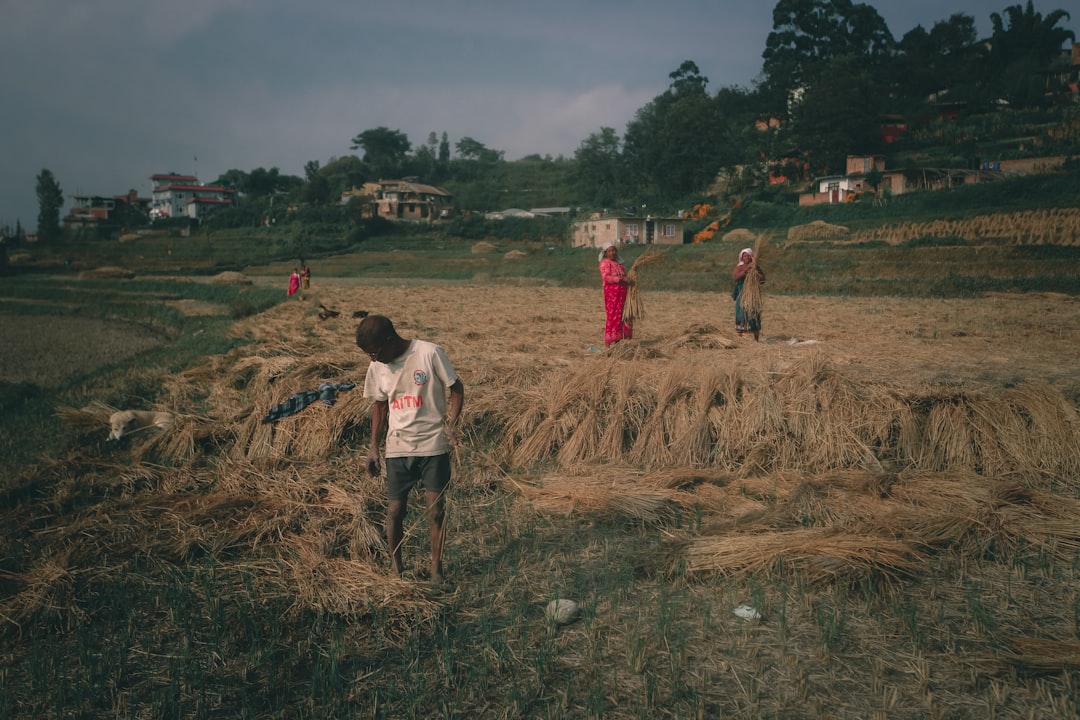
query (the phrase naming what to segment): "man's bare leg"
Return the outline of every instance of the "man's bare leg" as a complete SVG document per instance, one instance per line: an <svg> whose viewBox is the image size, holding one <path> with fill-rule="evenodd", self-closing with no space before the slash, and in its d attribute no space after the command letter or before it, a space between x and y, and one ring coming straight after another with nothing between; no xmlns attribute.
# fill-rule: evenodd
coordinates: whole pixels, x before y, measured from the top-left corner
<svg viewBox="0 0 1080 720"><path fill-rule="evenodd" d="M431 549L430 575L433 583L441 584L444 580L442 561L442 554L445 531L445 503L444 494L440 492L426 491L427 509L426 513L428 517Z"/></svg>
<svg viewBox="0 0 1080 720"><path fill-rule="evenodd" d="M407 500L389 500L385 521L385 529L391 562L391 567L395 574L401 575L402 571L401 546L403 541L403 525L407 507Z"/></svg>

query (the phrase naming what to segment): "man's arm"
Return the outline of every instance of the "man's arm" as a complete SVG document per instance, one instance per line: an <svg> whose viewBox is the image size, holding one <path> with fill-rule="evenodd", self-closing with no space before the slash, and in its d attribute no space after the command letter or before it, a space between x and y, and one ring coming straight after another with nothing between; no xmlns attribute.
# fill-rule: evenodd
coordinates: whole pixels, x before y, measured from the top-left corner
<svg viewBox="0 0 1080 720"><path fill-rule="evenodd" d="M447 419L447 423L448 431L452 444L456 445L459 437L458 430L458 423L464 400L464 387L462 382L459 378L454 384L450 386L450 395Z"/></svg>
<svg viewBox="0 0 1080 720"><path fill-rule="evenodd" d="M387 430L388 410L388 401L375 401L372 407L371 422L371 443L367 458L367 469L370 474L376 477L380 472L380 461L379 448L385 436Z"/></svg>

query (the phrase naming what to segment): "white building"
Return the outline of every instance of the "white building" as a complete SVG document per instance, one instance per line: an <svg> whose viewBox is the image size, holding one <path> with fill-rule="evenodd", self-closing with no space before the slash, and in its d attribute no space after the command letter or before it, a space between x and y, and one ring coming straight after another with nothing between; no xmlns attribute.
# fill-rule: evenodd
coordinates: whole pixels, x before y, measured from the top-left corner
<svg viewBox="0 0 1080 720"><path fill-rule="evenodd" d="M234 205L236 193L233 189L222 186L208 186L199 184L196 176L170 173L151 175L152 193L150 212L151 218L174 217L187 217L201 220L211 209L225 205Z"/></svg>

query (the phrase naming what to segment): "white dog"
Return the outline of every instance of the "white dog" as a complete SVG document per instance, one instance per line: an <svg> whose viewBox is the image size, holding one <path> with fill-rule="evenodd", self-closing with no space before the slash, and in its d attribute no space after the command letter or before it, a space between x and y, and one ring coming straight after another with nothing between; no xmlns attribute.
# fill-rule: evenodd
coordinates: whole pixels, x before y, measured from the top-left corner
<svg viewBox="0 0 1080 720"><path fill-rule="evenodd" d="M110 417L110 423L111 429L107 441L117 440L132 433L150 428L168 429L172 426L173 418L171 413L159 411L124 410L113 413Z"/></svg>

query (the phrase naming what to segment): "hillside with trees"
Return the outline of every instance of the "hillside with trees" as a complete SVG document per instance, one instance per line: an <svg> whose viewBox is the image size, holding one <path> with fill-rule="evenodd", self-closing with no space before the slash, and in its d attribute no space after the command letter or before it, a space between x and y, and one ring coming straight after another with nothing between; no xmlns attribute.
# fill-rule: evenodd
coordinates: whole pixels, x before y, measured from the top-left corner
<svg viewBox="0 0 1080 720"><path fill-rule="evenodd" d="M1073 90L1056 84L1065 45L1076 35L1061 25L1071 17L1062 9L1040 14L1030 2L990 14L993 30L989 38L977 37L974 17L959 12L926 28L918 26L897 37L871 5L831 0L779 0L773 11L773 29L764 48L762 74L752 86L712 88L694 60L687 60L669 74L670 87L636 112L621 132L607 126L583 139L572 158L530 156L516 161L468 136L455 142L433 130L425 143L414 144L403 132L384 127L362 130L349 145L359 153L308 167L308 177L295 188L295 199L312 204L335 204L343 191L373 179L410 176L449 189L463 210L480 212L512 207L569 206L587 208L641 207L683 208L709 193L718 177L735 178L726 187L720 204L793 192L819 176L842 172L847 154L884 154L892 165L924 162L963 167L976 162L1028 155L1075 154L1080 146L1080 115ZM882 135L885 122L905 128L895 139Z"/></svg>
<svg viewBox="0 0 1080 720"><path fill-rule="evenodd" d="M842 173L848 155L881 155L888 167L976 168L981 163L1036 156L1075 156L1080 150L1080 106L1075 88L1078 65L1071 64L1066 49L1076 34L1064 26L1071 16L1063 9L1039 13L1030 0L990 14L991 36L979 38L973 16L962 13L896 35L871 5L843 0L779 0L773 10L773 27L762 53L762 73L748 86L712 87L694 59L669 72L669 87L635 112L622 130L604 126L582 140L572 157L529 156L508 161L504 152L468 136L455 140L434 128L423 142L415 142L400 130L384 127L363 129L347 142L352 153L306 163L303 177L282 174L278 168L230 169L212 183L238 190L238 205L216 211L206 222L206 231L264 226L279 227L301 235L325 234L348 244L386 229L365 220L360 209L341 204L342 193L379 179L408 178L449 191L460 214L477 214L510 208L567 207L582 211L647 208L654 213L674 213L705 201L718 208L743 208L758 202L789 208L816 177ZM476 235L475 221L454 220L465 235Z"/></svg>

